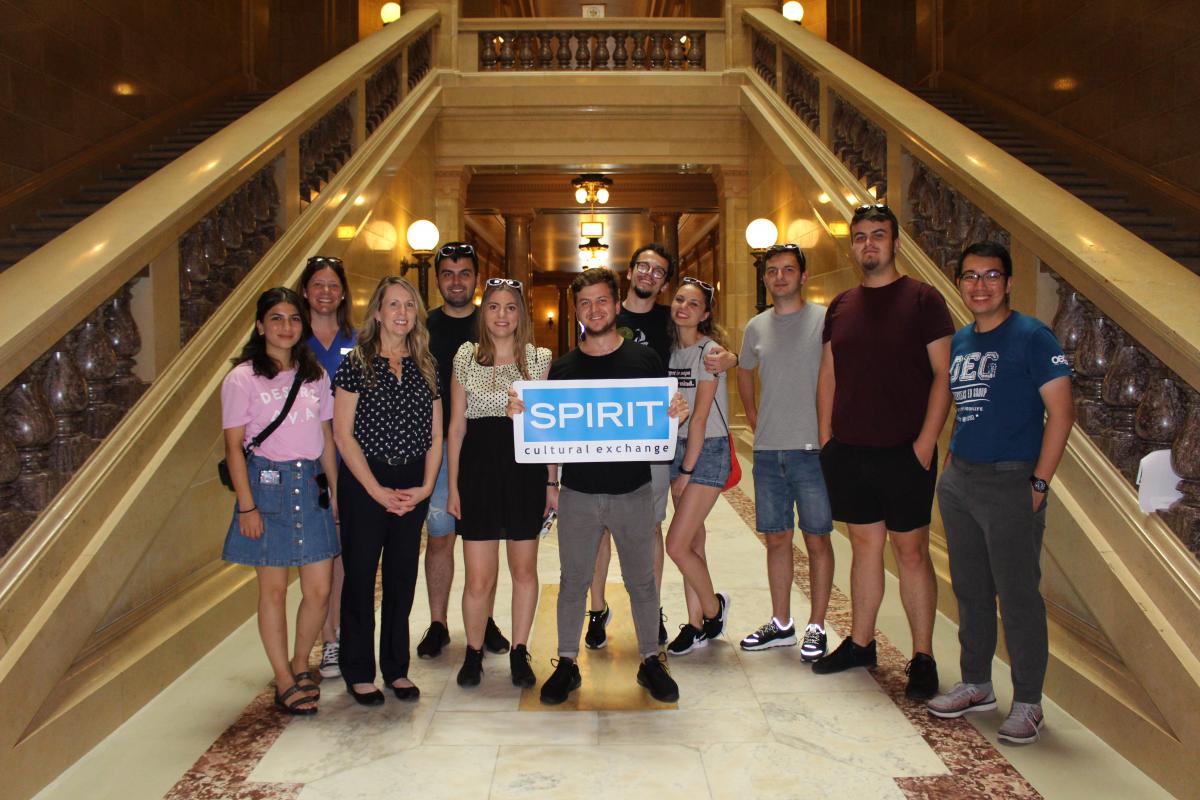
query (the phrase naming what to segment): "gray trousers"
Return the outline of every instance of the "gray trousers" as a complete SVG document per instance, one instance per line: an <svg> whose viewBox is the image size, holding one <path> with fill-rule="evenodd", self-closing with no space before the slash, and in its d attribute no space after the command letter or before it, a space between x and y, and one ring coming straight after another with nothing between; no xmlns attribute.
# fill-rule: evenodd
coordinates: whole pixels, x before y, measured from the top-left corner
<svg viewBox="0 0 1200 800"><path fill-rule="evenodd" d="M560 656L577 658L588 592L592 581L600 539L605 529L609 530L618 556L626 589L630 597L639 650L643 657L656 654L658 650L659 601L654 575L654 545L655 525L651 484L647 483L633 492L619 495L581 493L563 486L559 499L558 539L560 560L560 587L557 607L558 651Z"/></svg>
<svg viewBox="0 0 1200 800"><path fill-rule="evenodd" d="M1035 514L1032 510L1029 478L1035 466L1030 462L969 463L952 456L938 484L937 496L947 538L952 585L959 607L960 664L964 683L983 683L991 680L991 663L997 643L996 599L998 595L1009 656L1015 701L1040 704L1048 657L1046 610L1040 591L1040 555L1045 523L1045 502Z"/></svg>

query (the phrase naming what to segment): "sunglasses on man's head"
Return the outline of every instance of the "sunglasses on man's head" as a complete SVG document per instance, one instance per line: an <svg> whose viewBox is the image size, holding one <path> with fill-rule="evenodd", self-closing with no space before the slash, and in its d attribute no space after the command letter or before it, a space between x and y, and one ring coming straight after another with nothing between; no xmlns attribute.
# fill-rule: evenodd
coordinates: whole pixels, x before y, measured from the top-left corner
<svg viewBox="0 0 1200 800"><path fill-rule="evenodd" d="M438 258L448 258L455 259L461 256L473 256L476 252L472 245L465 243L450 243L442 247L438 252Z"/></svg>
<svg viewBox="0 0 1200 800"><path fill-rule="evenodd" d="M856 217L864 215L874 211L881 211L889 214L892 213L890 207L885 203L874 203L872 204L864 204L857 207L854 211L854 216Z"/></svg>
<svg viewBox="0 0 1200 800"><path fill-rule="evenodd" d="M507 286L519 290L523 290L523 284L520 280L508 278L490 278L486 280L485 285L489 287L494 287Z"/></svg>

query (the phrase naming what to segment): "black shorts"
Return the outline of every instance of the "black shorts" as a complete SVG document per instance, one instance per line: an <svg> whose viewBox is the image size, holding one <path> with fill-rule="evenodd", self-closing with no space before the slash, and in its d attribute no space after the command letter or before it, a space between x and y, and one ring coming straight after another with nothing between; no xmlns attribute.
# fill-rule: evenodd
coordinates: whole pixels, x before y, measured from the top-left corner
<svg viewBox="0 0 1200 800"><path fill-rule="evenodd" d="M834 519L850 524L869 524L883 521L890 532L906 532L929 525L936 480L937 448L935 447L930 469L923 469L910 444L886 448L850 445L831 439L821 451L820 458Z"/></svg>

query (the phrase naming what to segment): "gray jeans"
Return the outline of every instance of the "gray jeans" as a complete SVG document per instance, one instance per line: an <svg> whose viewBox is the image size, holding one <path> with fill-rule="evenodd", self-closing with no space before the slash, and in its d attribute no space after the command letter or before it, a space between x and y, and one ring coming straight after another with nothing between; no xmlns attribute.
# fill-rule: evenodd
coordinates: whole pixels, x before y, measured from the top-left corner
<svg viewBox="0 0 1200 800"><path fill-rule="evenodd" d="M600 539L605 529L610 531L620 563L625 586L630 598L639 650L643 657L658 654L659 603L653 568L655 525L651 484L647 483L633 492L618 495L582 493L563 487L559 499L558 538L561 570L557 614L559 656L577 658L588 591L592 580Z"/></svg>
<svg viewBox="0 0 1200 800"><path fill-rule="evenodd" d="M947 538L952 585L959 607L960 664L964 683L990 682L992 660L997 644L996 599L999 595L1016 702L1040 703L1048 656L1046 610L1040 590L1040 556L1045 523L1045 501L1037 512L1033 512L1029 479L1034 465L1028 462L969 463L952 456L939 482L937 496Z"/></svg>

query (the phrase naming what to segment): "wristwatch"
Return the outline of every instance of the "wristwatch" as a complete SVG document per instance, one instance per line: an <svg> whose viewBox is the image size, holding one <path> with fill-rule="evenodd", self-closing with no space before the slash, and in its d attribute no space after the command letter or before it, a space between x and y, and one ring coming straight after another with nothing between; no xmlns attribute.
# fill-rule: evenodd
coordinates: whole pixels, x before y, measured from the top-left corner
<svg viewBox="0 0 1200 800"><path fill-rule="evenodd" d="M1048 492L1049 482L1035 475L1031 475L1029 480L1034 491L1044 494Z"/></svg>
<svg viewBox="0 0 1200 800"><path fill-rule="evenodd" d="M556 489L560 488L560 481L547 481L546 486L550 488L556 488Z"/></svg>

